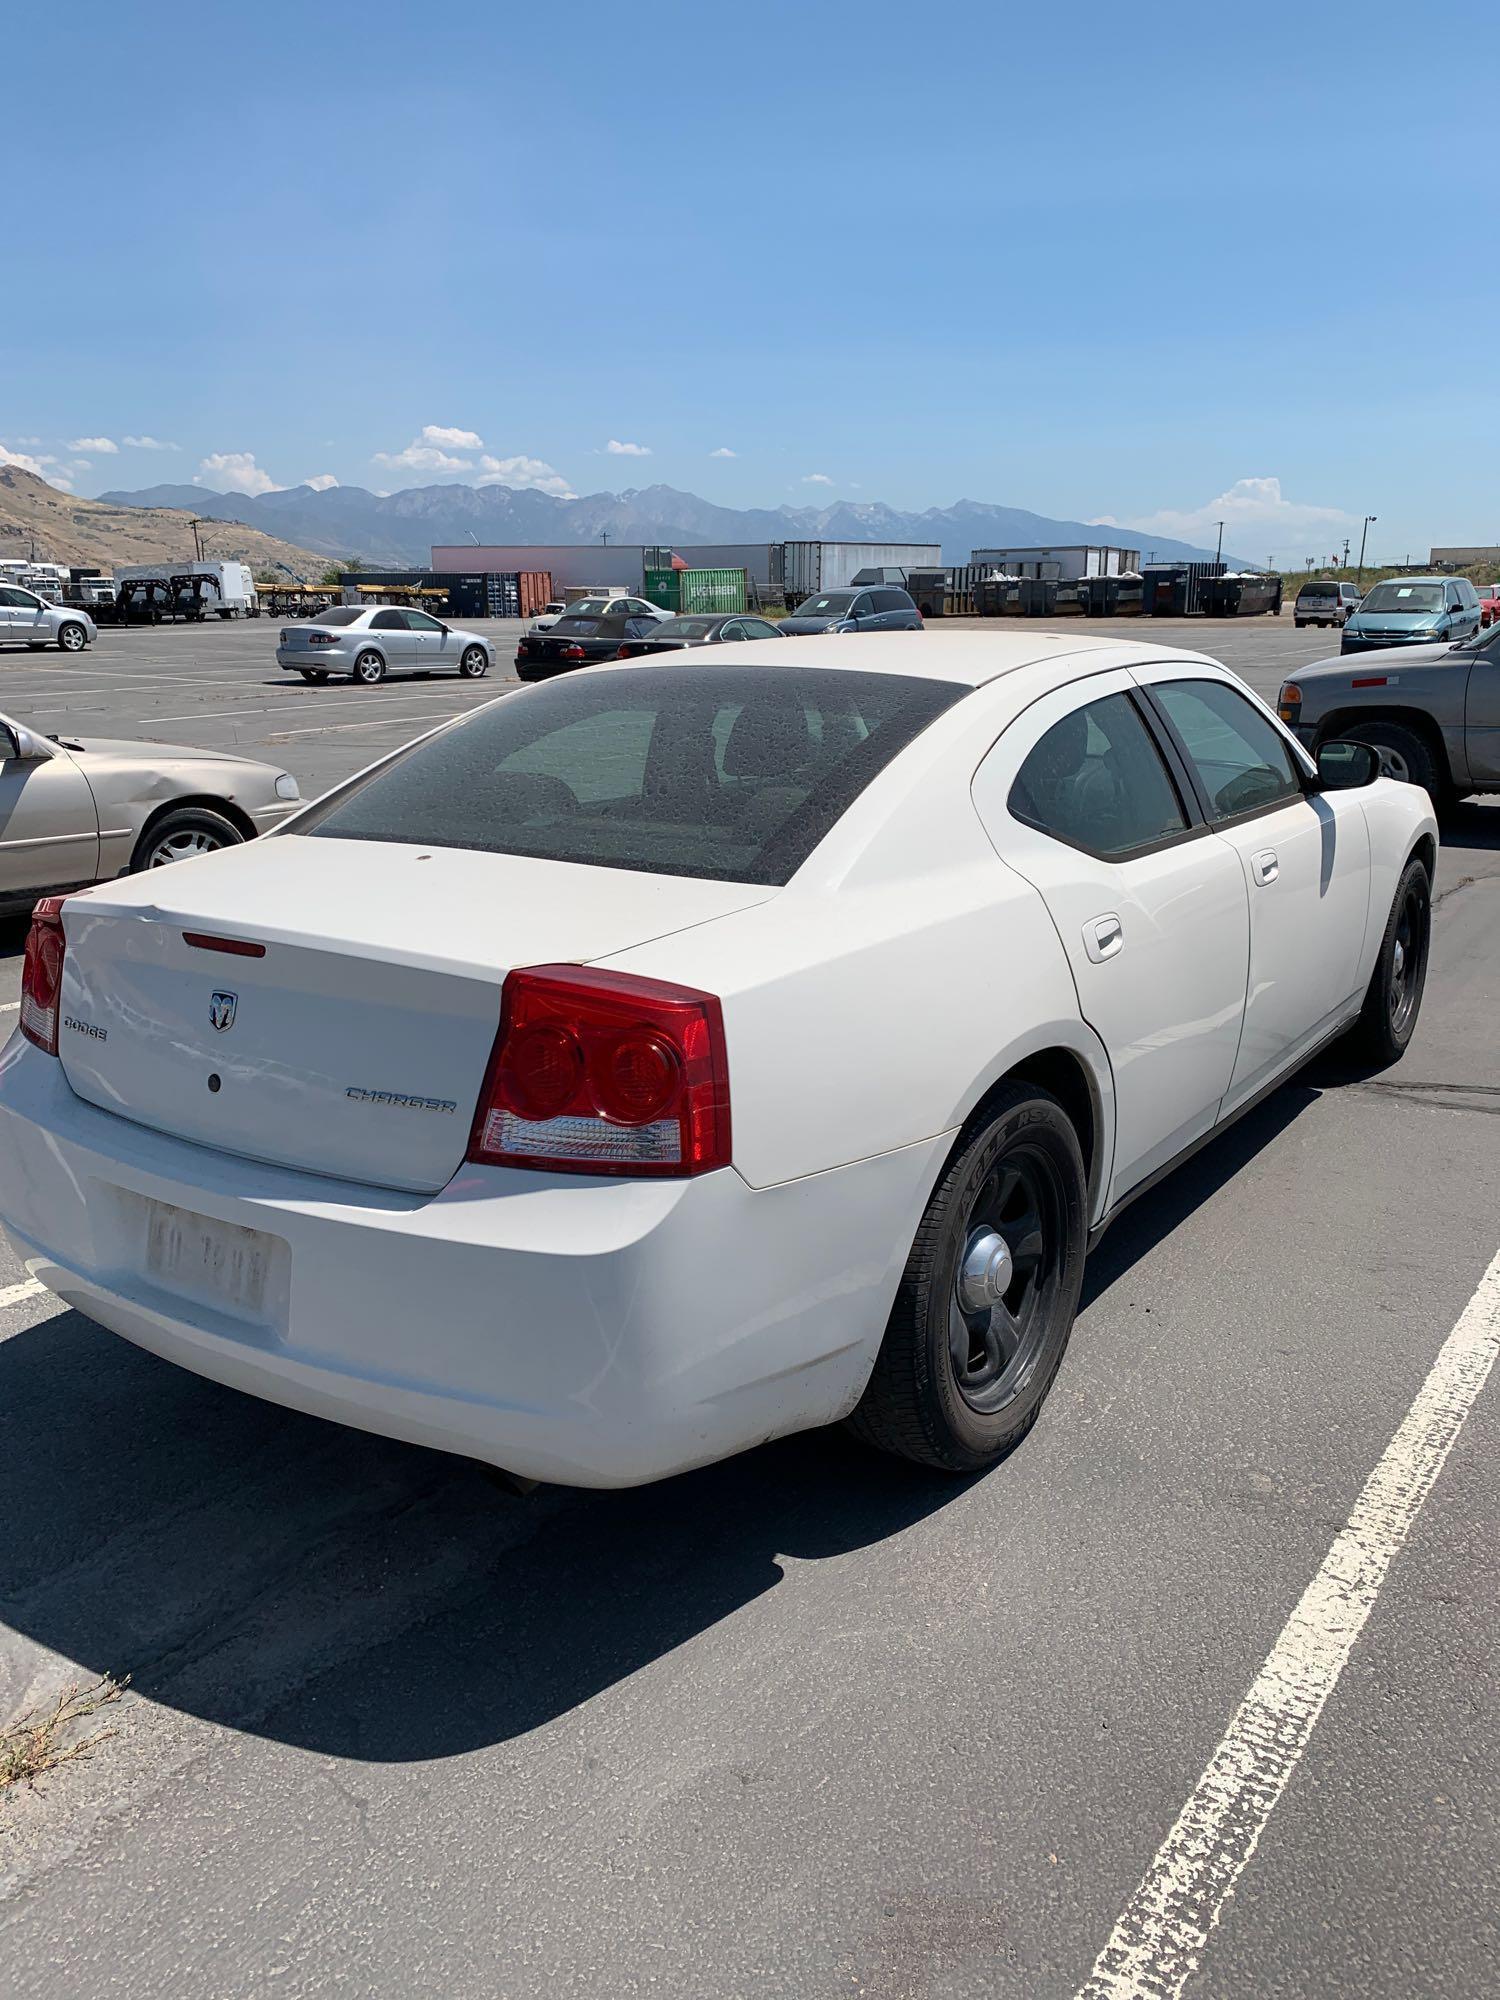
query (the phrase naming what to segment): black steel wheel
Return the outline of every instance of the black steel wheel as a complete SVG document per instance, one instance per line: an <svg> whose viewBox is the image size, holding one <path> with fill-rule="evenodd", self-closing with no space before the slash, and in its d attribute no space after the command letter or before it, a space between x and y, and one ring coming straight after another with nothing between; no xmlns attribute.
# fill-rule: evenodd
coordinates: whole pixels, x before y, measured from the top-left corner
<svg viewBox="0 0 1500 2000"><path fill-rule="evenodd" d="M1063 1358L1077 1305L1087 1238L1086 1174L1077 1135L1058 1100L1022 1079L993 1095L983 1121L953 1157L922 1218L869 1384L850 1425L875 1446L935 1467L961 1472L984 1469L1016 1445L1033 1424Z"/></svg>
<svg viewBox="0 0 1500 2000"><path fill-rule="evenodd" d="M1424 992L1431 938L1431 885L1425 863L1414 857L1403 870L1359 1020L1350 1034L1351 1052L1367 1063L1382 1067L1394 1062L1405 1052L1415 1030Z"/></svg>

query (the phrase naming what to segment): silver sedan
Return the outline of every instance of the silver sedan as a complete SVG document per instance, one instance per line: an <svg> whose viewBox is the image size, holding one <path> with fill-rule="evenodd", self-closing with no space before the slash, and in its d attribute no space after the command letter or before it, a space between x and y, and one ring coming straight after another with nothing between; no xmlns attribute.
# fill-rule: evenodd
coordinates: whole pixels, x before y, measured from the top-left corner
<svg viewBox="0 0 1500 2000"><path fill-rule="evenodd" d="M0 583L0 645L25 645L35 650L54 645L66 652L80 652L98 637L92 617L78 607L55 604L41 598L32 591L17 585Z"/></svg>
<svg viewBox="0 0 1500 2000"><path fill-rule="evenodd" d="M179 746L91 738L54 740L0 713L0 908L31 904L41 893L75 888L231 846L269 831L302 806L292 774L249 759Z"/></svg>
<svg viewBox="0 0 1500 2000"><path fill-rule="evenodd" d="M298 673L308 682L320 684L341 675L365 685L377 685L389 672L420 673L451 671L465 678L481 678L494 662L494 648L484 636L449 626L426 612L397 606L336 606L305 623L282 629L276 657L283 670Z"/></svg>

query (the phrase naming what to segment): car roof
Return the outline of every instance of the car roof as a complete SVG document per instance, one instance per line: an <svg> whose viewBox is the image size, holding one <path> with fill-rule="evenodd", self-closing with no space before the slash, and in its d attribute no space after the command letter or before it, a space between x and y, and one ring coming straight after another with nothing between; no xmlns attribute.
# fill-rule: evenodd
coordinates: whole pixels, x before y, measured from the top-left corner
<svg viewBox="0 0 1500 2000"><path fill-rule="evenodd" d="M765 663L769 668L823 667L928 678L977 688L1015 670L1035 665L1097 659L1098 668L1178 661L1219 667L1209 656L1179 648L1108 638L1043 632L979 631L948 633L910 631L866 634L781 634L774 640L743 641L733 648L733 666ZM600 671L629 671L635 662L606 663ZM712 663L704 661L704 671L713 671Z"/></svg>

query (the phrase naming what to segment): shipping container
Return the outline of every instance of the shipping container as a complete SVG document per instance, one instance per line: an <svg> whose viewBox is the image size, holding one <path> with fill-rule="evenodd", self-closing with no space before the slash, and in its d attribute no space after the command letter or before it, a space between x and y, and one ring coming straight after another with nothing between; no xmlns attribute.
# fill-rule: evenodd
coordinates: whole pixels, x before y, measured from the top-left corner
<svg viewBox="0 0 1500 2000"><path fill-rule="evenodd" d="M743 568L668 568L646 570L644 594L651 602L678 615L711 615L741 612L747 609L746 573Z"/></svg>
<svg viewBox="0 0 1500 2000"><path fill-rule="evenodd" d="M549 572L534 570L507 572L469 569L459 573L412 569L341 571L339 587L345 603L389 602L418 604L439 617L454 620L493 618L518 619L534 616L550 600L553 580Z"/></svg>
<svg viewBox="0 0 1500 2000"><path fill-rule="evenodd" d="M780 545L779 574L773 573L771 582L782 586L790 604L818 591L850 587L857 572L867 567L910 569L941 567L942 555L940 544L809 541L789 541Z"/></svg>

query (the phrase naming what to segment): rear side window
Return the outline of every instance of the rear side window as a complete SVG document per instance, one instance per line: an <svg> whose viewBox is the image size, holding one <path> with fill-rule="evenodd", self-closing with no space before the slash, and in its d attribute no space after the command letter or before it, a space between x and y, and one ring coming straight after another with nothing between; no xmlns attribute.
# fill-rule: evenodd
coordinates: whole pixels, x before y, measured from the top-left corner
<svg viewBox="0 0 1500 2000"><path fill-rule="evenodd" d="M873 593L876 609L881 612L893 612L913 609L913 604L905 589L881 589Z"/></svg>
<svg viewBox="0 0 1500 2000"><path fill-rule="evenodd" d="M1233 688L1215 681L1182 681L1157 684L1152 688L1177 732L1208 797L1210 818L1218 823L1301 795L1302 788L1290 749L1273 724Z"/></svg>
<svg viewBox="0 0 1500 2000"><path fill-rule="evenodd" d="M878 772L968 689L943 681L812 668L740 669L726 667L633 667L628 671L570 677L514 694L412 749L304 816L296 831L323 837L442 846L745 883L784 884Z"/></svg>
<svg viewBox="0 0 1500 2000"><path fill-rule="evenodd" d="M1081 707L1052 727L1031 750L1015 779L1008 803L1013 817L1067 844L1106 858L1122 858L1186 832L1187 820L1176 788L1146 727L1128 696L1121 692Z"/></svg>
<svg viewBox="0 0 1500 2000"><path fill-rule="evenodd" d="M371 630L408 630L406 614L398 609L387 609L376 613L371 621Z"/></svg>

